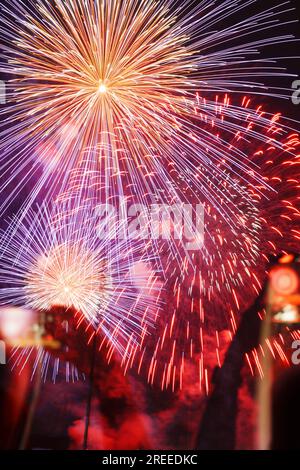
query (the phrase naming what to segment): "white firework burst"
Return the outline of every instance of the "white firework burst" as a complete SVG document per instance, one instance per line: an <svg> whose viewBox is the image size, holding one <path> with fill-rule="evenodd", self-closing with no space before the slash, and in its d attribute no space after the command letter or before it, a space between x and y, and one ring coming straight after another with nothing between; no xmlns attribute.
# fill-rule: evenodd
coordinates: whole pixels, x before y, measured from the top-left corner
<svg viewBox="0 0 300 470"><path fill-rule="evenodd" d="M1 252L0 263L0 304L5 305L14 305L31 308L40 311L48 311L57 306L75 311L84 316L86 320L123 354L129 342L136 343L153 327L159 310L161 285L155 273L153 263L155 257L149 257L146 247L137 241L130 243L126 240L120 240L110 234L105 239L99 236L96 218L91 210L67 210L66 206L51 210L44 204L36 212L31 211L21 224L17 218L12 220L8 230L2 233L0 245Z"/></svg>

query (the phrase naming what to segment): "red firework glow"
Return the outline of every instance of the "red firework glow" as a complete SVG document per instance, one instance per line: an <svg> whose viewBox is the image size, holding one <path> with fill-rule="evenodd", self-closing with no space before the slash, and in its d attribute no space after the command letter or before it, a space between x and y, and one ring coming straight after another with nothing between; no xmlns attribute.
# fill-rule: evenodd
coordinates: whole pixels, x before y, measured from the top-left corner
<svg viewBox="0 0 300 470"><path fill-rule="evenodd" d="M278 139L282 132L280 115L269 116L259 107L251 109L249 99L243 98L240 109L244 121L239 121L238 130L233 134L227 130L235 127L235 122L226 115L226 109L234 107L227 95L223 100L217 96L210 119L205 115L207 129L219 139L221 148L229 152L232 147L247 153L248 162L259 168L261 182L253 181L253 175L249 170L248 181L241 180L238 175L231 174L236 184L226 188L226 176L230 172L220 164L217 170L224 174L220 182L217 176L210 177L211 187L217 188L220 202L230 216L230 222L221 216L218 210L206 200L201 199L205 208L205 243L201 252L192 254L192 265L188 259L184 249L179 246L178 259L173 258L162 242L161 255L168 278L166 291L168 295L166 303L168 307L158 321L157 334L143 343L142 347L132 350L126 364L126 369L135 362L139 371L146 371L149 384L159 384L162 390L167 389L175 390L197 380L200 392L209 393L211 373L215 365L220 365L222 361L221 351L236 331L240 315L254 300L263 287L269 256L282 252L297 251L300 237L300 157L299 153L300 143L298 134L293 132ZM286 363L285 346L282 338L275 338L268 346ZM260 371L259 357L256 349L246 357L252 374L256 368ZM193 193L191 188L186 188L186 194L192 201ZM205 101L199 107L205 110ZM227 198L229 192L231 200Z"/></svg>

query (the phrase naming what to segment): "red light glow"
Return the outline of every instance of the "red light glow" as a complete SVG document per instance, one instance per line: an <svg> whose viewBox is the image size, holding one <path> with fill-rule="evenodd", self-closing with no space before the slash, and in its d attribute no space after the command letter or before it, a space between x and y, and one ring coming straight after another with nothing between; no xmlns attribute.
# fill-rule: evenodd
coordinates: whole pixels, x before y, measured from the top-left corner
<svg viewBox="0 0 300 470"><path fill-rule="evenodd" d="M278 294L283 295L289 295L294 294L298 290L299 284L299 279L298 275L296 271L290 268L286 267L281 267L272 271L270 275L271 281L271 286L274 291Z"/></svg>

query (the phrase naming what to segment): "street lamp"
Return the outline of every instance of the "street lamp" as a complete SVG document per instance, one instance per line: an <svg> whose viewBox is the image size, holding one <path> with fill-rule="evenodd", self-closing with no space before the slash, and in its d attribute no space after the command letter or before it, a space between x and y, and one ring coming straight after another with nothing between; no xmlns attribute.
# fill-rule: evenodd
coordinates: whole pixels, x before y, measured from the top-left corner
<svg viewBox="0 0 300 470"><path fill-rule="evenodd" d="M260 338L260 344L265 344L266 341L276 333L280 333L284 327L295 328L299 328L300 322L300 256L293 254L285 254L277 259L270 269L268 279L266 299L266 315L263 322ZM273 358L269 349L270 348L266 348L262 360L262 368L263 376L258 385L258 403L259 407L258 426L258 447L262 450L270 448L272 436L272 386L275 380L275 373L273 365Z"/></svg>

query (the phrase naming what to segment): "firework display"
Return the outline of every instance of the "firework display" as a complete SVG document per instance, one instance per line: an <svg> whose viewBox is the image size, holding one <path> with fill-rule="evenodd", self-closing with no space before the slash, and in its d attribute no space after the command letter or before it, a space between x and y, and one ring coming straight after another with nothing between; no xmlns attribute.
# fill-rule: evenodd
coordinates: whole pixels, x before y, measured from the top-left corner
<svg viewBox="0 0 300 470"><path fill-rule="evenodd" d="M3 119L3 171L8 177L4 186L9 188L13 179L19 180L3 203L3 210L23 189L25 179L34 185L3 237L3 283L10 272L20 284L2 290L4 300L39 309L48 309L57 304L80 311L97 329L100 321L103 330L108 331L105 321L125 337L130 337L136 321L128 321L124 331L117 322L128 317L127 299L113 317L111 305L114 278L127 280L118 262L112 275L97 243L93 225L82 227L82 201L88 201L95 211L101 203L107 206L122 198L130 203L203 204L205 242L201 239L192 252L171 237L166 241L143 241L145 253L158 252L165 278L174 280L175 311L181 308L181 300L191 303L188 311L195 313L200 323L193 327L187 314L180 314L183 324L174 329L192 341L199 346L207 309L219 312L210 316L209 323L234 330L236 311L243 307L237 289L250 282L249 296L261 288L261 276L257 270L258 260L279 248L273 237L283 238L286 234L281 225L297 217L297 176L285 180L284 175L297 165L298 138L287 119L279 124L279 115L268 114L260 107L254 108L249 97L233 100L224 89L239 93L246 88L253 94L266 93L266 87L255 82L257 76L276 75L277 71L265 58L251 64L251 56L269 44L292 41L292 35L274 36L274 14L283 19L291 10L280 6L256 12L237 24L233 19L256 2L236 2L233 7L226 1L214 6L189 1L171 6L170 2L138 1L80 1L60 0L23 3L7 2L2 8L1 30L4 37L4 70L11 77L7 92L8 104L1 112ZM56 223L43 209L34 217L29 206L40 197L62 205ZM265 38L254 42L249 39L256 31L258 21ZM238 30L243 39L240 44L226 48ZM106 234L112 258L123 249L113 245ZM225 18L233 21L234 25L215 31ZM146 302L136 310L137 319L144 316ZM109 313L102 320L98 318L99 309ZM294 227L288 234L296 240L298 232ZM287 197L283 195L282 178L286 183ZM212 90L221 92L212 100ZM268 210L270 201L277 212ZM130 295L124 285L124 296ZM33 217L34 225L27 224Z"/></svg>
<svg viewBox="0 0 300 470"><path fill-rule="evenodd" d="M243 109L244 120L239 116L235 119L226 116L226 108L235 104L227 95L223 100L216 98L214 107L210 105L210 119L205 122L204 131L210 130L220 142L220 147L229 152L233 148L240 151L241 158L246 147L247 157L254 165L259 166L261 181L253 182L253 174L250 170L246 181L237 174L229 174L226 163L217 170L223 173L223 177L208 175L205 167L201 168L202 175L216 192L228 217L223 217L210 201L198 194L198 199L204 206L205 221L204 244L200 251L191 252L188 259L181 243L177 252L178 259L174 260L175 249L170 253L170 244L162 241L159 247L163 268L167 273L168 313L159 327L160 335L145 343L140 357L143 363L147 362L148 379L150 383L156 382L164 389L182 387L185 379L191 380L191 374L197 382L200 390L208 393L210 376L215 365L220 365L220 343L226 344L236 331L240 315L253 301L262 289L270 256L287 251L296 252L299 246L300 223L299 200L299 187L300 165L299 154L300 144L299 135L293 131L287 136L282 130L280 115L267 116L261 106L251 110L251 101L245 97L241 99L239 108ZM274 338L275 345L267 344L286 363L285 346L282 339ZM251 370L259 370L257 351L248 360L253 362ZM193 201L194 195L190 188L186 188L186 197ZM264 141L260 139L261 134L265 136ZM230 180L231 175L235 183Z"/></svg>
<svg viewBox="0 0 300 470"><path fill-rule="evenodd" d="M139 202L162 201L168 196L184 201L184 193L173 180L171 169L179 173L183 183L190 185L211 199L218 208L220 204L205 179L199 180L198 165L204 165L210 175L217 171L220 160L226 159L228 167L246 177L250 162L239 163L239 154L233 150L224 155L211 135L203 132L203 115L199 116L194 112L197 105L196 93L206 94L219 90L254 93L285 94L258 83L258 78L286 74L281 68L270 65L267 57L257 58L268 45L293 41L293 35L276 33L277 25L291 22L290 9L282 5L247 15L247 7L255 7L256 1L221 2L217 4L190 1L178 2L145 0L105 1L58 0L53 2L40 0L36 2L9 1L2 8L1 32L4 38L3 53L5 73L11 77L7 87L7 106L1 111L3 140L1 145L2 173L6 175L4 190L17 178L18 182L2 202L2 213L27 183L34 187L22 205L23 213L37 197L50 198L63 188L68 189L69 173L85 161L86 171L100 171L107 198L113 192L119 196L131 192ZM255 38L258 22L263 35L262 39ZM239 35L241 39L240 43L232 45L233 37ZM251 167L259 180L259 169ZM229 21L233 23L226 27L221 24ZM243 112L228 108L226 112ZM247 17L237 22L238 15Z"/></svg>
<svg viewBox="0 0 300 470"><path fill-rule="evenodd" d="M2 305L12 305L23 306L40 311L49 311L56 307L75 310L78 322L82 321L82 316L112 344L117 351L123 355L129 344L137 344L140 337L144 337L154 324L160 306L159 302L161 283L157 282L156 275L151 269L151 259L140 244L136 243L131 246L128 242L109 244L109 238L95 237L97 230L97 221L85 204L84 211L69 209L63 205L63 212L58 205L51 211L47 206L43 206L36 212L30 212L27 219L18 227L18 220L12 220L9 231L3 233L1 239L1 282L5 284L0 293ZM140 266L144 269L147 274L143 273Z"/></svg>
<svg viewBox="0 0 300 470"><path fill-rule="evenodd" d="M180 412L187 403L213 400L221 382L226 394L235 381L230 399L237 396L241 380L259 380L262 391L272 362L278 369L293 366L290 351L292 342L300 340L298 302L292 327L283 321L291 315L290 304L276 311L280 322L267 332L269 284L298 294L299 268L295 263L294 278L280 260L293 259L297 264L300 242L300 144L299 123L288 109L291 89L296 90L297 75L287 70L288 59L296 59L294 25L297 21L293 2L245 0L4 0L0 6L1 66L5 84L5 100L0 105L0 346L7 341L11 371L27 373L40 389L43 381L60 383L60 370L64 367L66 379L86 387L87 403L84 430L71 429L84 435L84 449L88 449L88 428L100 426L104 449L120 445L131 420L151 436L163 421L171 430L173 411ZM97 388L101 420L97 423L90 419L95 406L93 394ZM146 449L148 441L135 435L133 447ZM213 405L203 416L203 437ZM184 424L188 434L193 424ZM150 413L139 416L143 407ZM134 398L127 399L132 386ZM178 447L185 447L178 437Z"/></svg>

